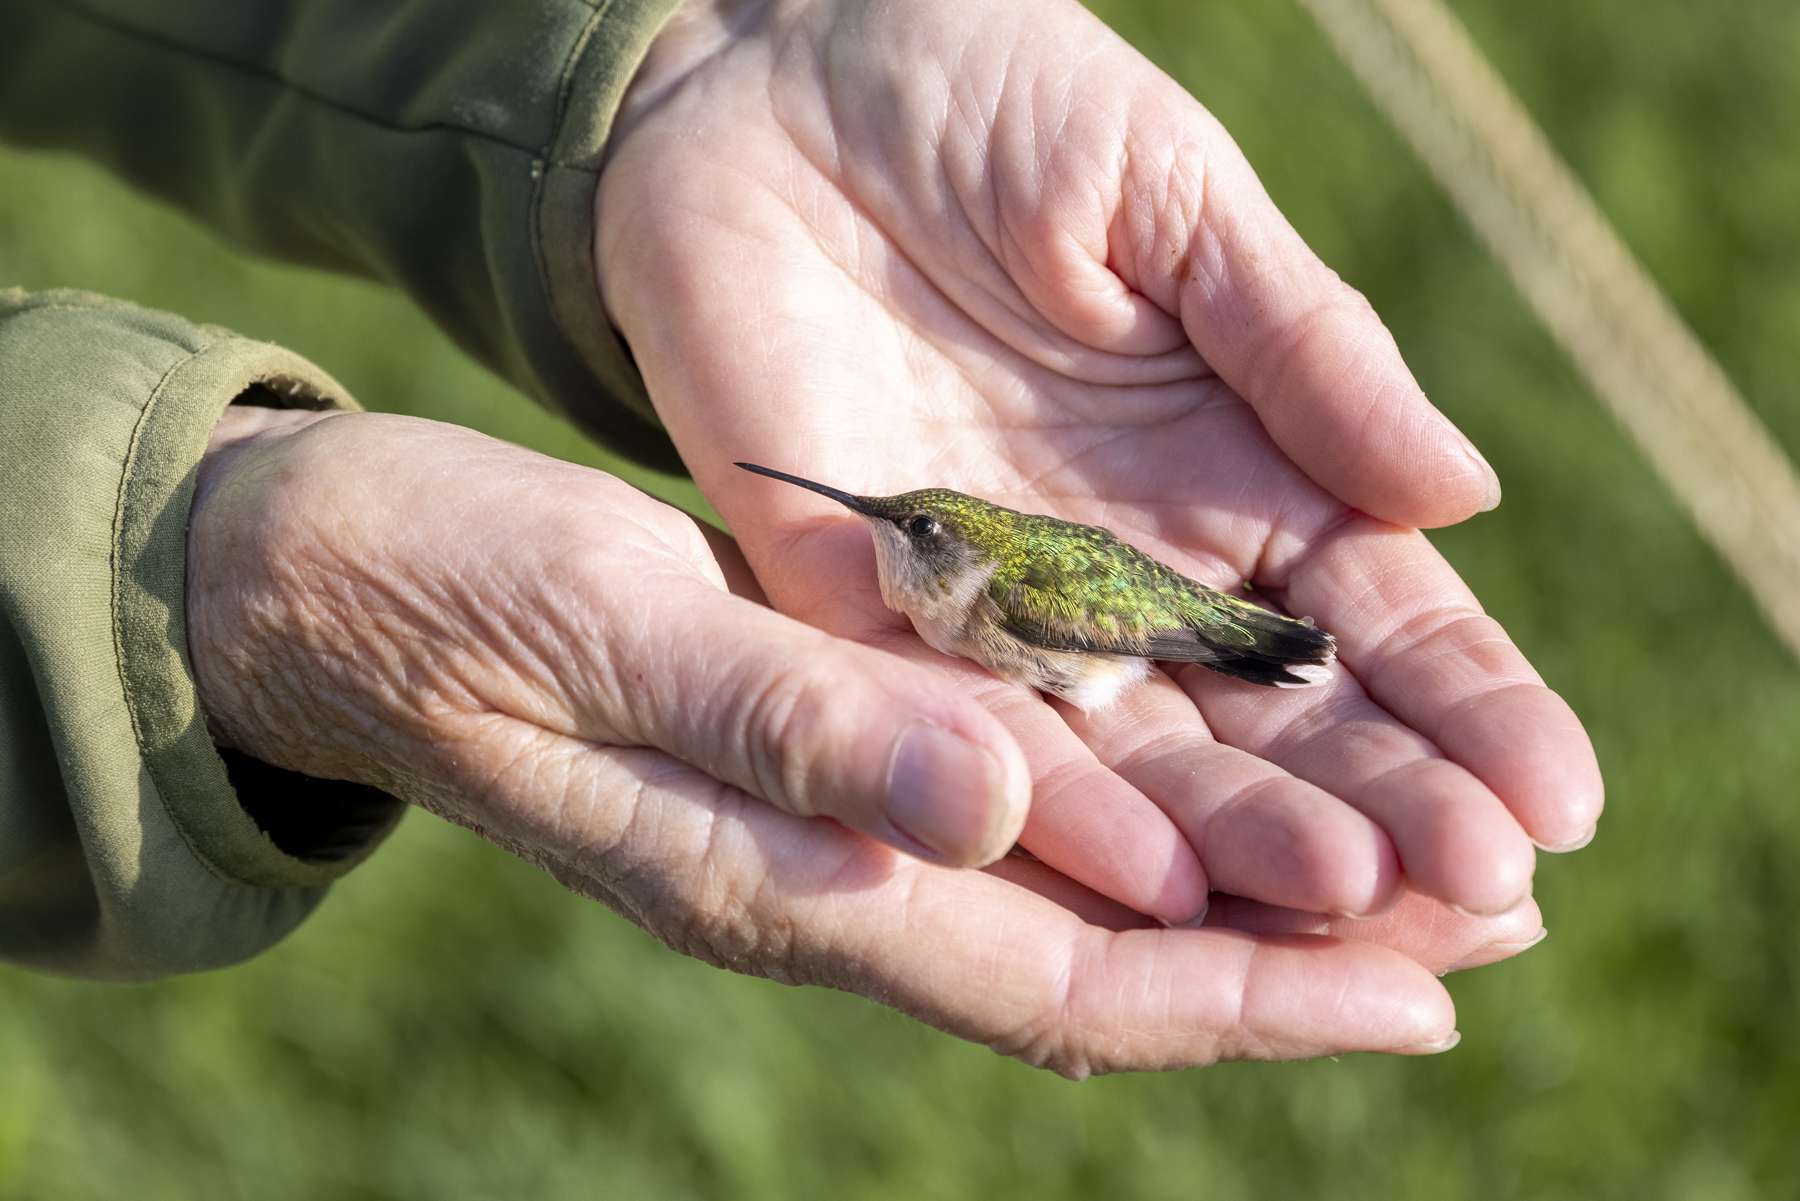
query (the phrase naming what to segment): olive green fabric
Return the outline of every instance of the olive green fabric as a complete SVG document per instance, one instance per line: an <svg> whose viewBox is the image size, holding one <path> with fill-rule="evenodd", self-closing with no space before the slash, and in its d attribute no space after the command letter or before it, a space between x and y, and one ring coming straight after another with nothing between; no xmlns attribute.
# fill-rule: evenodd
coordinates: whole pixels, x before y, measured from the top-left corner
<svg viewBox="0 0 1800 1201"><path fill-rule="evenodd" d="M316 781L245 762L239 778L257 791L240 802L227 763L210 741L187 659L185 613L186 531L197 465L221 411L242 396L304 407L353 405L330 376L286 350L76 291L0 293L0 715L0 958L65 972L128 979L226 964L252 955L293 928L319 900L325 887L367 852L396 819L401 805L360 787ZM275 815L260 827L252 812Z"/></svg>
<svg viewBox="0 0 1800 1201"><path fill-rule="evenodd" d="M664 470L680 469L672 446L657 424L634 366L604 313L593 266L593 204L602 150L626 83L677 0L64 0L8 0L0 9L0 140L79 150L258 249L296 260L375 276L399 284L470 352L622 453Z"/></svg>
<svg viewBox="0 0 1800 1201"><path fill-rule="evenodd" d="M594 192L604 144L627 82L677 0L10 0L0 6L0 140L78 150L262 252L396 282L474 355L639 461L668 470L679 463L604 312L593 267ZM318 369L276 348L79 293L0 294L0 927L0 959L98 977L133 979L230 963L256 953L299 923L331 881L367 852L397 817L397 803L359 788L302 778L211 747L187 664L184 617L185 529L195 470L218 412L233 401L349 405L349 398Z"/></svg>

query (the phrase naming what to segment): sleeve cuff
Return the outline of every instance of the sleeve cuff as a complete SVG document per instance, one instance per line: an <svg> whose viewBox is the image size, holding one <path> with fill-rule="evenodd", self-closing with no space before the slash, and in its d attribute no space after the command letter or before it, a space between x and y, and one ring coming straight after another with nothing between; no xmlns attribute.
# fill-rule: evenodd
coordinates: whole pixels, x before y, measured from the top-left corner
<svg viewBox="0 0 1800 1201"><path fill-rule="evenodd" d="M599 4L566 69L555 130L546 159L537 172L529 235L542 292L502 301L527 318L508 323L520 332L540 379L539 391L549 396L560 410L593 429L592 399L597 391L624 409L619 420L593 432L610 446L650 467L667 472L685 472L651 404L640 372L604 308L595 265L596 195L604 151L627 86L680 0L612 0Z"/></svg>
<svg viewBox="0 0 1800 1201"><path fill-rule="evenodd" d="M399 818L401 803L358 786L314 780L243 759L228 763L209 739L188 659L185 617L186 529L198 464L224 407L257 387L293 406L355 408L344 389L311 363L277 347L80 292L0 293L0 364L7 404L0 411L0 460L21 520L0 538L0 568L10 603L5 622L31 662L35 698L9 687L0 704L42 714L21 724L42 733L0 757L0 825L16 824L34 833L0 850L0 957L84 975L137 978L229 964L254 954L295 928L334 880L367 855ZM17 782L29 776L51 787L21 792ZM3 810L39 809L33 821ZM42 813L60 806L68 820Z"/></svg>

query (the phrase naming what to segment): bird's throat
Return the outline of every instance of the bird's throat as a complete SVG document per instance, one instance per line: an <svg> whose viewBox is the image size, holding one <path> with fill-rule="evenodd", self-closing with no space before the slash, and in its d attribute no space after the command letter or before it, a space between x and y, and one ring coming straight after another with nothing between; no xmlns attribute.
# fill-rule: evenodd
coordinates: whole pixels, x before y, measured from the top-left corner
<svg viewBox="0 0 1800 1201"><path fill-rule="evenodd" d="M889 522L871 520L870 525L874 541L881 594L887 607L908 616L924 641L946 654L967 655L966 640L970 618L996 568L993 562L964 562L948 565L930 563L912 549L903 534Z"/></svg>

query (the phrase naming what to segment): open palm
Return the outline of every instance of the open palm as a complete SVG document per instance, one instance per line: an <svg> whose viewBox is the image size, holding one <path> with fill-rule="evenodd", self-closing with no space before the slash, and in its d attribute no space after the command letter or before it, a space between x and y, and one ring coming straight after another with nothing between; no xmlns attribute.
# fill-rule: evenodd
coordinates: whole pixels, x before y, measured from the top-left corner
<svg viewBox="0 0 1800 1201"><path fill-rule="evenodd" d="M607 300L683 458L732 529L773 604L805 621L933 666L948 687L979 695L1024 749L1036 781L1024 845L1062 874L1143 914L1182 924L1205 912L1209 888L1296 910L1367 915L1410 888L1473 913L1502 913L1528 896L1535 843L1565 849L1590 838L1602 802L1597 770L1583 730L1414 526L1455 522L1499 499L1490 470L1424 398L1368 305L1314 258L1273 207L1228 137L1195 101L1073 3L821 2L692 5L661 36L629 94L599 191L597 258ZM951 486L1010 506L1101 525L1208 584L1254 588L1337 635L1343 671L1326 687L1276 693L1187 668L1157 678L1105 714L1085 716L934 653L880 603L866 530L827 501L731 469L748 458L865 494Z"/></svg>

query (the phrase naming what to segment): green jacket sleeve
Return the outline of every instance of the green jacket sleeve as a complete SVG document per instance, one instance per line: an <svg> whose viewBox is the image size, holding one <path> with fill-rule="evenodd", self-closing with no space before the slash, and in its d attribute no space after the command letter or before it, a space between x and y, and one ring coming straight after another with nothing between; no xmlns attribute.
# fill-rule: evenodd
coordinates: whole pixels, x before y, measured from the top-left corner
<svg viewBox="0 0 1800 1201"><path fill-rule="evenodd" d="M134 979L231 963L256 953L301 922L329 884L368 851L398 818L399 802L358 786L308 779L213 749L187 660L184 598L187 522L197 466L221 411L236 399L307 407L352 406L347 394L323 372L288 352L169 316L75 292L28 294L0 290L0 903L0 959L90 977Z"/></svg>
<svg viewBox="0 0 1800 1201"><path fill-rule="evenodd" d="M400 285L471 353L532 394L573 417L616 450L650 466L678 471L678 460L649 407L637 372L604 313L593 268L593 204L601 151L627 82L677 0L161 0L11 0L0 8L0 140L80 150L255 248L300 261L372 275Z"/></svg>
<svg viewBox="0 0 1800 1201"><path fill-rule="evenodd" d="M254 248L298 261L371 275L400 285L472 354L648 466L678 465L604 312L592 267L593 201L602 148L626 84L676 0L119 0L15 0L0 6L0 140L80 151ZM221 408L246 397L314 405L351 403L321 371L275 348L81 294L0 295L0 882L0 959L100 978L138 978L235 962L283 936L396 819L396 802L350 786L299 778L212 748L184 656L185 525L195 468Z"/></svg>

